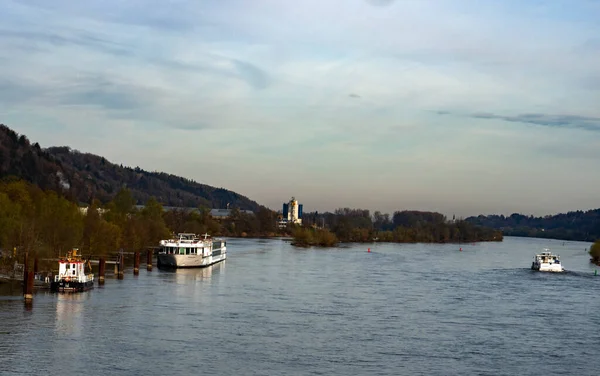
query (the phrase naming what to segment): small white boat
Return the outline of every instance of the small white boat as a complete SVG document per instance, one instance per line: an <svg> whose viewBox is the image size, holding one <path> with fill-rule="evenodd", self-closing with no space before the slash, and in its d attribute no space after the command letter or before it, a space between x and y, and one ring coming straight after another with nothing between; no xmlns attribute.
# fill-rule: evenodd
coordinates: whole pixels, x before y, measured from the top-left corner
<svg viewBox="0 0 600 376"><path fill-rule="evenodd" d="M564 270L559 256L551 253L546 247L543 252L534 256L534 261L532 262L531 269L534 270L548 272L563 272Z"/></svg>
<svg viewBox="0 0 600 376"><path fill-rule="evenodd" d="M85 269L86 263L81 256L77 254L78 249L74 248L72 251L68 252L67 257L59 259L59 274L54 276L54 280L51 282L50 287L52 292L81 292L93 288L94 284L94 275L91 273L85 275ZM87 261L88 267L91 272L91 265Z"/></svg>
<svg viewBox="0 0 600 376"><path fill-rule="evenodd" d="M208 234L204 234L204 238L200 239L196 234L188 233L181 233L172 239L164 240L160 240L160 247L157 257L158 266L176 268L206 267L226 259L226 242L221 239L211 239Z"/></svg>

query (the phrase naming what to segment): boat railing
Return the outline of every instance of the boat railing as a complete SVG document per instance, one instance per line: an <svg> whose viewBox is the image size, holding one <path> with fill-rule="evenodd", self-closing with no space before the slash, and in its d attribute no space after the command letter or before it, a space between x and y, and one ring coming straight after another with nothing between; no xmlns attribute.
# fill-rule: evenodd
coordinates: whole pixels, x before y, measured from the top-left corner
<svg viewBox="0 0 600 376"><path fill-rule="evenodd" d="M78 276L74 276L70 274L65 273L63 274L59 274L54 276L54 280L55 282L59 282L62 279L64 279L68 281L72 281L70 280L76 281L78 280Z"/></svg>

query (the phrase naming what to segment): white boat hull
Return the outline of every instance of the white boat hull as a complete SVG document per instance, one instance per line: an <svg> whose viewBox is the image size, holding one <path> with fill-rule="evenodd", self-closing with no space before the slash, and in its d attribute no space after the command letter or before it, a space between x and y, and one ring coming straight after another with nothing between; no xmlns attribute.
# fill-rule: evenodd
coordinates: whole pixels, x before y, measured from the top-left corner
<svg viewBox="0 0 600 376"><path fill-rule="evenodd" d="M564 269L561 264L552 264L544 263L536 264L538 263L533 263L532 265L532 269L537 271L544 272L562 272L565 270Z"/></svg>
<svg viewBox="0 0 600 376"><path fill-rule="evenodd" d="M546 247L543 252L535 255L531 267L532 270L543 272L563 272L564 269L560 260L560 256L552 253Z"/></svg>
<svg viewBox="0 0 600 376"><path fill-rule="evenodd" d="M206 267L225 260L226 258L226 252L216 256L208 256L202 257L201 255L197 255L163 254L158 254L158 262L159 266L177 268L199 268Z"/></svg>

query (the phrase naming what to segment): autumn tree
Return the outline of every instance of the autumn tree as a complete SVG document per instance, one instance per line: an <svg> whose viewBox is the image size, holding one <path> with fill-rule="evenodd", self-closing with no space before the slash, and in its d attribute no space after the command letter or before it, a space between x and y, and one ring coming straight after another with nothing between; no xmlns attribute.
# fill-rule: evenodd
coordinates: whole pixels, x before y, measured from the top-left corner
<svg viewBox="0 0 600 376"><path fill-rule="evenodd" d="M21 206L12 201L6 193L0 191L0 248L11 249L19 245L14 238L14 234L16 234L21 223Z"/></svg>
<svg viewBox="0 0 600 376"><path fill-rule="evenodd" d="M106 206L106 214L105 219L109 222L116 224L121 228L125 228L127 222L135 210L135 201L132 196L130 191L126 188L121 188L114 198Z"/></svg>
<svg viewBox="0 0 600 376"><path fill-rule="evenodd" d="M37 214L43 197L43 193L40 189L22 181L16 181L4 184L1 190L8 196L9 200L19 208L19 215L14 217L17 221L9 237L9 243L14 245L24 252L35 251L39 243L39 236L37 226L38 218Z"/></svg>
<svg viewBox="0 0 600 376"><path fill-rule="evenodd" d="M261 207L256 214L257 219L259 224L259 229L262 234L267 235L277 232L276 223L276 214L271 210L265 207Z"/></svg>
<svg viewBox="0 0 600 376"><path fill-rule="evenodd" d="M84 219L83 240L84 251L89 254L106 254L114 252L119 248L121 237L121 230L117 224L106 221L100 213L100 201L94 200L88 209Z"/></svg>
<svg viewBox="0 0 600 376"><path fill-rule="evenodd" d="M140 224L145 233L142 234L143 239L142 240L143 245L148 246L158 244L161 239L165 239L169 234L169 230L163 217L163 206L152 196L147 202L144 208L139 212L138 219L141 223Z"/></svg>
<svg viewBox="0 0 600 376"><path fill-rule="evenodd" d="M83 217L76 204L58 196L55 192L48 192L45 196L41 204L39 219L39 225L40 239L46 246L52 256L58 256L61 251L64 252L73 247L78 247L83 235Z"/></svg>

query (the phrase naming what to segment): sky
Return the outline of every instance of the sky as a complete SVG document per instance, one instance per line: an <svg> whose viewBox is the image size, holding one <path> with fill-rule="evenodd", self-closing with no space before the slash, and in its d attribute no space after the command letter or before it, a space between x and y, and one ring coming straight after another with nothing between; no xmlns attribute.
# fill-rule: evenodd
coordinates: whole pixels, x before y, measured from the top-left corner
<svg viewBox="0 0 600 376"><path fill-rule="evenodd" d="M208 185L230 189L277 210L294 195L307 211L331 211L344 206L392 213L397 210L433 210L452 216L519 213L537 215L600 208L600 0L395 0L218 0L212 1L118 0L5 0L0 3L0 121L43 147L63 146L104 156L111 162L184 176Z"/></svg>

